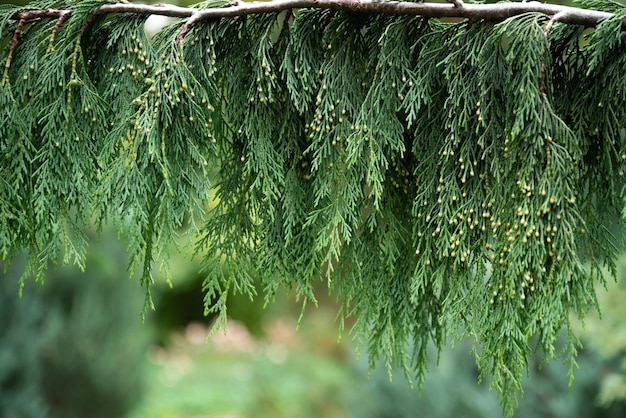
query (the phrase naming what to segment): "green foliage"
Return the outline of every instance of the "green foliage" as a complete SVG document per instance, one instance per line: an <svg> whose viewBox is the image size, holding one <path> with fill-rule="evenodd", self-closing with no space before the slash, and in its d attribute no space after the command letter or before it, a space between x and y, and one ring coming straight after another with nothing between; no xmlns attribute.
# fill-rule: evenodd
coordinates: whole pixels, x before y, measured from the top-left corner
<svg viewBox="0 0 626 418"><path fill-rule="evenodd" d="M352 337L367 348L370 365L379 360L423 380L429 341L441 347L447 337L472 337L480 370L502 394L506 413L514 410L530 354L540 348L546 360L554 356L554 343L571 310L581 317L595 304L594 283L603 264L612 269L623 235L625 134L623 104L626 93L622 25L624 11L613 2L593 2L589 5L618 13L592 30L550 22L547 16L530 12L504 21L447 23L419 18L309 10L174 23L149 40L142 30L143 18L131 15L91 16L102 0L65 4L75 11L69 17L22 22L11 19L16 8L0 9L0 32L5 73L0 90L0 254L9 261L23 248L30 253L25 275L41 279L48 264L60 258L83 266L86 242L84 227L94 219L101 226L112 220L128 238L132 272L138 266L147 291L145 309L151 308L152 266L157 262L167 266L167 255L179 231L185 229L205 263L206 312L225 316L230 293L256 294L252 277L260 275L269 301L281 285L294 290L305 303L314 302L313 283L322 277L342 302L340 320L353 315ZM564 350L574 370L577 339L570 331ZM33 7L65 6L47 1ZM217 201L206 214L211 192ZM207 174L217 169L215 185Z"/></svg>

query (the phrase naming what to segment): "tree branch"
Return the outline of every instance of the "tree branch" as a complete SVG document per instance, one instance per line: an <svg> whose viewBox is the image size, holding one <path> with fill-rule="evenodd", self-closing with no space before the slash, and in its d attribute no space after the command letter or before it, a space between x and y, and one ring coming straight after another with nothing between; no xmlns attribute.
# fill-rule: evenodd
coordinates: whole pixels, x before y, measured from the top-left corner
<svg viewBox="0 0 626 418"><path fill-rule="evenodd" d="M552 17L552 23L557 22L593 27L601 20L611 17L612 13L594 10L542 3L536 1L488 4L446 3L424 3L366 0L275 0L267 2L233 2L233 6L205 9L190 8L164 4L151 5L120 3L103 5L94 12L98 15L124 13L159 15L184 18L193 16L194 22L209 18L231 17L255 14L284 11L289 9L312 8L393 15L417 15L429 18L464 18L475 21L479 20L500 21L510 17L530 12L542 13ZM56 9L46 9L44 10L26 10L12 15L15 20L31 20L41 18L57 18L72 11Z"/></svg>

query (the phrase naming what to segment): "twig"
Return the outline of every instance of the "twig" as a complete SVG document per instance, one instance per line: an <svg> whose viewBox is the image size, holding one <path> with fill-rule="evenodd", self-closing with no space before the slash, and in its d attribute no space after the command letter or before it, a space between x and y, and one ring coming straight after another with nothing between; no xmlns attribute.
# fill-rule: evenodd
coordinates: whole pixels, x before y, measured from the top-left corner
<svg viewBox="0 0 626 418"><path fill-rule="evenodd" d="M193 25L202 18L202 14L198 11L194 13L191 16L185 23L182 27L175 41L176 45L178 45L184 38Z"/></svg>
<svg viewBox="0 0 626 418"><path fill-rule="evenodd" d="M51 52L54 48L54 42L57 34L63 24L69 19L71 15L71 11L66 11L58 16L57 21L54 27L53 27L51 35L49 40L48 47L46 53Z"/></svg>
<svg viewBox="0 0 626 418"><path fill-rule="evenodd" d="M545 88L545 76L546 70L545 61L545 57L543 54L541 60L540 66L541 65L540 69L541 73L540 76L539 85L541 101L543 103L546 95ZM550 31L554 24L556 22L568 13L564 10L559 12L552 16L544 29L544 33L546 38L546 43Z"/></svg>
<svg viewBox="0 0 626 418"><path fill-rule="evenodd" d="M394 15L418 15L428 18L466 18L474 21L479 20L500 21L516 15L532 12L542 13L553 17L559 22L593 27L601 20L611 17L613 14L606 12L531 1L523 2L485 4L447 3L424 3L366 0L275 0L264 2L238 2L229 7L204 9L190 8L164 4L152 5L120 3L102 5L95 13L99 15L107 14L128 13L169 16L182 18L196 16L195 21L210 18L231 17L263 13L278 12L290 9L312 8ZM29 10L16 13L12 17L17 20L29 20L41 18L57 18L71 10L51 9Z"/></svg>
<svg viewBox="0 0 626 418"><path fill-rule="evenodd" d="M5 65L4 71L2 79L2 86L4 86L7 78L8 77L8 73L12 59L12 56L15 49L20 36L21 36L22 30L27 20L23 19L19 19L19 21L14 32L11 42Z"/></svg>
<svg viewBox="0 0 626 418"><path fill-rule="evenodd" d="M293 9L288 9L285 14L281 27L281 29L276 42L278 42L279 38L280 40L287 29L289 24L289 22L293 15Z"/></svg>
<svg viewBox="0 0 626 418"><path fill-rule="evenodd" d="M555 22L560 21L564 18L567 13L567 10L562 10L557 13L551 17L549 21L544 30L546 37L548 36L551 29Z"/></svg>

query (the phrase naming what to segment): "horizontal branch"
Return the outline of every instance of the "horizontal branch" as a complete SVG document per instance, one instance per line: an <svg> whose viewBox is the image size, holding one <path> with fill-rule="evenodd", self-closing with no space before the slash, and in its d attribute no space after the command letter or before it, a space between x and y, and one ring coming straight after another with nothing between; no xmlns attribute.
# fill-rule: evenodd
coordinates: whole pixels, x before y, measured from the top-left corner
<svg viewBox="0 0 626 418"><path fill-rule="evenodd" d="M159 15L184 18L194 16L193 22L208 18L230 17L273 12L295 9L310 8L392 15L414 15L432 18L464 18L474 21L484 20L501 21L510 17L531 12L542 13L553 18L553 22L557 22L593 27L601 20L613 16L611 13L600 11L536 2L537 1L488 4L467 4L458 0L453 3L423 3L367 0L276 0L265 2L242 2L235 0L232 6L206 9L190 8L164 4L151 5L123 3L107 4L97 9L94 14L106 14L129 13L149 15ZM29 20L41 18L59 18L72 10L46 9L44 10L26 10L15 14L13 18L17 20Z"/></svg>

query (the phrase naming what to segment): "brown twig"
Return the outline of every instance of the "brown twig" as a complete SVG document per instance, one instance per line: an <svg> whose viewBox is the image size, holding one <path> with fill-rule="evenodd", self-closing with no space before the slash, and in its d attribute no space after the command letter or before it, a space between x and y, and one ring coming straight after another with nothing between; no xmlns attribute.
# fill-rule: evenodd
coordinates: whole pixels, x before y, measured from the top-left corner
<svg viewBox="0 0 626 418"><path fill-rule="evenodd" d="M281 29L276 42L278 42L279 38L280 40L287 29L289 25L289 20L292 18L293 14L293 9L287 9L281 27Z"/></svg>
<svg viewBox="0 0 626 418"><path fill-rule="evenodd" d="M539 86L541 100L542 104L546 96L545 89L545 75L546 71L545 60L545 55L542 55L541 62ZM567 11L560 11L552 16L544 29L544 33L546 38L546 44L548 41L548 37L549 33L555 22L564 17L567 13Z"/></svg>
<svg viewBox="0 0 626 418"><path fill-rule="evenodd" d="M542 54L541 59L541 74L539 77L539 94L541 98L541 102L542 104L546 97L546 65L545 58Z"/></svg>
<svg viewBox="0 0 626 418"><path fill-rule="evenodd" d="M94 20L96 16L94 15L92 15L88 17L85 22L81 28L79 32L78 37L81 38L88 27L93 21Z"/></svg>
<svg viewBox="0 0 626 418"><path fill-rule="evenodd" d="M52 31L52 35L56 35L62 25L69 19L71 15L71 11L65 11L65 13L63 13L59 16L55 25Z"/></svg>
<svg viewBox="0 0 626 418"><path fill-rule="evenodd" d="M9 50L5 64L4 73L2 79L2 86L4 86L7 78L12 59L12 55L17 45L18 40L21 35L23 27L27 21L26 19L20 19L17 25L12 38Z"/></svg>
<svg viewBox="0 0 626 418"><path fill-rule="evenodd" d="M71 11L66 10L58 16L57 21L54 27L53 28L51 36L49 40L48 48L47 49L47 53L51 52L53 50L54 46L54 42L57 34L61 27L71 16Z"/></svg>
<svg viewBox="0 0 626 418"><path fill-rule="evenodd" d="M181 28L180 32L176 38L175 42L177 46L184 38L193 25L198 21L202 19L202 15L199 11L195 13L191 15L191 16L184 24Z"/></svg>
<svg viewBox="0 0 626 418"><path fill-rule="evenodd" d="M544 32L547 38L551 29L555 22L561 21L567 14L567 10L562 10L552 16L544 29Z"/></svg>
<svg viewBox="0 0 626 418"><path fill-rule="evenodd" d="M21 35L23 27L27 21L26 19L20 19L17 25L12 38L9 51L9 55L11 55L17 45L18 40Z"/></svg>

